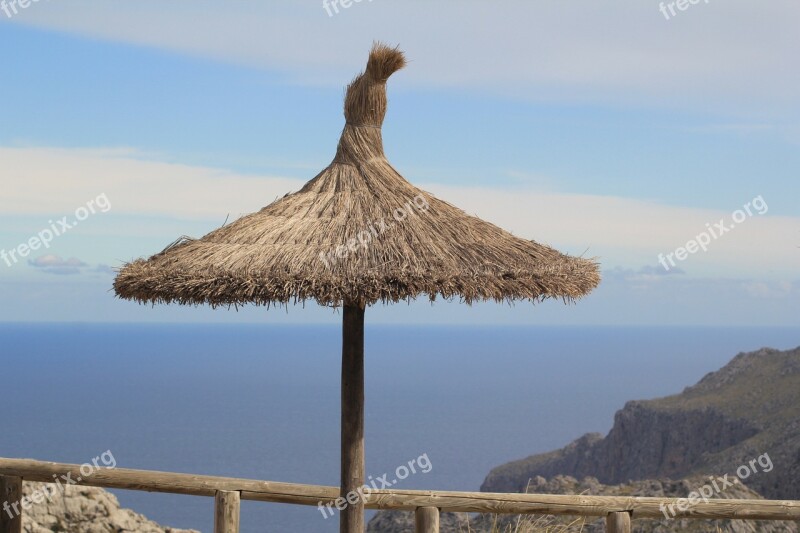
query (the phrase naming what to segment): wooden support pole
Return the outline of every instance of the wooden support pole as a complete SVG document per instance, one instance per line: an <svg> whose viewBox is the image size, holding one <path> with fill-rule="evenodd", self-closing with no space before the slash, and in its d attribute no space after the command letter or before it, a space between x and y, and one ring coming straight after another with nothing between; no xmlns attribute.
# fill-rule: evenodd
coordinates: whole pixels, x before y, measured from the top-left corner
<svg viewBox="0 0 800 533"><path fill-rule="evenodd" d="M440 513L438 508L434 507L418 507L415 511L415 533L439 533L440 529L439 525L440 519Z"/></svg>
<svg viewBox="0 0 800 533"><path fill-rule="evenodd" d="M631 533L631 514L628 512L612 512L607 515L606 520L606 533Z"/></svg>
<svg viewBox="0 0 800 533"><path fill-rule="evenodd" d="M240 509L240 493L237 491L217 491L215 498L215 510L214 533L239 533Z"/></svg>
<svg viewBox="0 0 800 533"><path fill-rule="evenodd" d="M21 477L7 476L0 476L0 533L22 533L22 508L20 504L22 497L22 488L23 480Z"/></svg>
<svg viewBox="0 0 800 533"><path fill-rule="evenodd" d="M340 497L347 499L346 507L340 514L340 533L364 533L364 502L357 491L364 485L365 471L364 432L364 307L346 304L343 309L343 327L341 393L341 476Z"/></svg>

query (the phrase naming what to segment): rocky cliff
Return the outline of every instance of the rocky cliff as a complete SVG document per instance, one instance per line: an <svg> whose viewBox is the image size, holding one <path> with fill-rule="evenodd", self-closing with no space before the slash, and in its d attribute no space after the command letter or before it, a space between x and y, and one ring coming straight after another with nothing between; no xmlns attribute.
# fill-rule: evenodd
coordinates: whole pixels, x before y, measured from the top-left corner
<svg viewBox="0 0 800 533"><path fill-rule="evenodd" d="M51 501L44 499L43 503L35 504L28 510L23 513L23 528L26 533L49 533L53 532L86 533L198 533L191 530L182 530L161 526L143 516L128 509L123 509L114 495L102 489L75 485L65 487L64 493L56 492ZM35 490L42 494L43 484L25 482L23 488L23 495L30 496Z"/></svg>
<svg viewBox="0 0 800 533"><path fill-rule="evenodd" d="M505 464L491 470L480 490L494 492L523 492L529 479L541 476L548 478L563 474L581 479L591 475L606 484L618 484L633 480L683 478L695 475L735 473L738 468L766 454L774 468L757 467L747 480L747 485L770 499L800 499L800 348L788 351L766 349L738 355L725 367L704 377L700 382L677 395L655 400L630 402L616 414L613 427L607 435L587 434L562 449Z"/></svg>

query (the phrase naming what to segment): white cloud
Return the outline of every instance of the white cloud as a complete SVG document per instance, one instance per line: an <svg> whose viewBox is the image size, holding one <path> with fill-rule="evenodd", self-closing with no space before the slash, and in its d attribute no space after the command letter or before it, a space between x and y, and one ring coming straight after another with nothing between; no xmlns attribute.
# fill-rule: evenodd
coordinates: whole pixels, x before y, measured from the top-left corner
<svg viewBox="0 0 800 533"><path fill-rule="evenodd" d="M130 215L143 220L142 226L127 224L129 231L154 232L152 216L221 222L229 213L232 219L261 208L286 193L301 188L303 181L271 176L243 176L225 170L149 160L131 150L71 150L55 148L0 148L0 167L13 169L11 187L6 187L0 199L0 211L7 214L53 216L68 213L104 192L114 208L103 217ZM583 195L525 189L514 190L417 184L441 198L515 233L556 247L570 253L598 257L606 269L618 265L636 268L657 265L658 253L670 253L721 219L730 219L731 212L742 205L732 206L730 212L665 205L643 200L609 196ZM713 277L734 276L783 280L800 270L800 248L786 236L797 234L800 218L754 215L708 245L708 252L696 252L677 266L689 274ZM115 224L108 224L105 231L114 231ZM180 235L162 235L165 241ZM642 276L655 273L640 271ZM742 197L742 204L752 199Z"/></svg>
<svg viewBox="0 0 800 533"><path fill-rule="evenodd" d="M66 259L54 254L46 254L28 261L29 265L45 273L59 275L73 275L81 273L82 269L88 265L82 261L74 257Z"/></svg>
<svg viewBox="0 0 800 533"><path fill-rule="evenodd" d="M519 235L539 240L575 254L598 257L608 267L618 265L636 266L657 265L658 255L671 253L723 218L729 227L732 212L753 199L742 197L742 205L732 205L730 212L666 205L644 200L605 196L554 193L523 190L503 190L432 185L427 189L472 214L491 221ZM698 251L681 262L677 261L677 267L691 274L714 277L731 275L750 276L756 274L777 277L796 274L800 269L800 248L786 236L797 235L800 218L760 215L755 214L710 243L706 252Z"/></svg>
<svg viewBox="0 0 800 533"><path fill-rule="evenodd" d="M148 159L133 149L0 148L0 167L7 169L14 187L6 187L0 199L0 212L11 214L67 215L103 193L107 196L114 214L137 214L212 219L221 223L229 213L232 219L265 206L286 193L300 188L302 181L278 177L246 176L220 169L188 166Z"/></svg>
<svg viewBox="0 0 800 533"><path fill-rule="evenodd" d="M777 120L796 110L800 79L796 74L794 53L800 46L800 32L796 31L800 5L794 0L763 2L728 0L699 4L668 21L660 14L657 1L556 2L440 0L435 2L417 0L360 2L330 18L319 2L275 2L178 0L168 3L146 0L135 2L74 0L40 4L14 17L14 22L104 39L149 46L236 63L281 70L297 82L340 84L362 66L368 44L376 38L403 45L413 62L397 83L486 90L528 98L611 102L627 106L638 103L672 106L688 105L722 109L731 114L765 113Z"/></svg>
<svg viewBox="0 0 800 533"><path fill-rule="evenodd" d="M47 268L50 267L83 267L87 265L85 263L76 258L63 259L62 257L52 254L48 254L29 260L29 264L35 267Z"/></svg>
<svg viewBox="0 0 800 533"><path fill-rule="evenodd" d="M778 299L793 298L796 300L800 293L800 285L794 283L786 280L776 282L754 281L743 282L742 285L747 295L754 298L765 299Z"/></svg>

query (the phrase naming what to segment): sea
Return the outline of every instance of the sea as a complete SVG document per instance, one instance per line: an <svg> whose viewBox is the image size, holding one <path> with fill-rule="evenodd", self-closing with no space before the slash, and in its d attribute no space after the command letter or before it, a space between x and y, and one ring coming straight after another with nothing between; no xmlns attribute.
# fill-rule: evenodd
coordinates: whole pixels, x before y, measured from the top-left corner
<svg viewBox="0 0 800 533"><path fill-rule="evenodd" d="M106 324L0 324L1 456L83 464L108 451L118 467L238 477L285 482L338 485L339 468L340 327L324 325ZM366 326L366 469L369 476L396 481L395 488L476 491L491 468L512 460L558 448L589 432L608 432L615 414L629 400L654 398L678 393L742 352L765 347L784 349L800 346L800 328L437 326ZM213 532L213 498L114 490L122 505L167 526ZM241 527L242 532L338 532L338 516L326 517L318 507L242 502ZM412 461L424 467L408 473L398 468Z"/></svg>

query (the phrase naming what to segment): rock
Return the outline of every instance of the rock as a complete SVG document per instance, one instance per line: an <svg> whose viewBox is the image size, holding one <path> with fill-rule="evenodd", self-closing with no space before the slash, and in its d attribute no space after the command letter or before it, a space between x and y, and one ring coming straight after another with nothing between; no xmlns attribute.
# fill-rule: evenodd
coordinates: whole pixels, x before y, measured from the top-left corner
<svg viewBox="0 0 800 533"><path fill-rule="evenodd" d="M26 533L50 533L55 532L86 533L199 533L192 530L182 530L162 526L131 510L121 508L116 496L100 488L73 485L66 486L63 493L55 490L50 500L41 497L42 503L34 503L30 509L23 511L23 528ZM47 493L45 487L53 489L56 485L26 482L23 486L23 494L28 497L36 491L43 495Z"/></svg>

